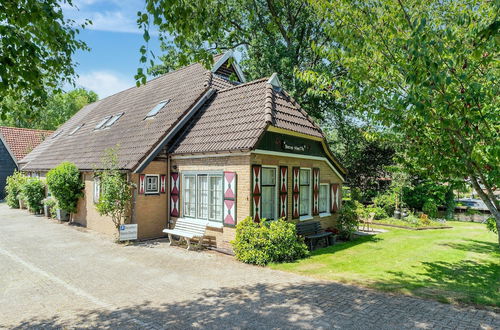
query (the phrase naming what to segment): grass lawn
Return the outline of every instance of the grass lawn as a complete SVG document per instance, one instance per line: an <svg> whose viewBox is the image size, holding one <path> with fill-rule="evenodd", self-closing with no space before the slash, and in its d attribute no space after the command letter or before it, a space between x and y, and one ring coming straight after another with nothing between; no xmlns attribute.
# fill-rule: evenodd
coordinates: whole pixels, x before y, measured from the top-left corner
<svg viewBox="0 0 500 330"><path fill-rule="evenodd" d="M319 278L364 286L385 291L397 292L435 299L443 302L493 306L500 307L500 252L495 234L487 231L483 223L447 222L453 229L441 229L417 231L385 227L389 232L379 234L373 237L362 237L350 242L343 243L314 251L310 257L293 263L275 264L270 265L271 268L287 271Z"/></svg>
<svg viewBox="0 0 500 330"><path fill-rule="evenodd" d="M421 221L414 223L398 219L392 218L387 218L385 219L379 220L375 220L374 219L373 224L386 224L416 228L434 227L438 227L449 226L448 224L444 224L436 221L429 221L429 223L424 225Z"/></svg>

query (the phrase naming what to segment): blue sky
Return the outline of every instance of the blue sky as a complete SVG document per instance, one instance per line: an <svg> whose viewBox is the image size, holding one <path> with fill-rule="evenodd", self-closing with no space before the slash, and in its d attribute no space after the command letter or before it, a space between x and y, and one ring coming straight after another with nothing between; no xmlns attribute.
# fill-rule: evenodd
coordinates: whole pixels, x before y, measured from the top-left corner
<svg viewBox="0 0 500 330"><path fill-rule="evenodd" d="M132 86L136 83L133 77L139 65L139 47L144 44L141 31L136 26L136 12L144 10L144 1L138 0L78 0L74 2L76 8L64 6L65 17L80 22L86 19L91 19L94 23L81 32L79 39L85 41L91 49L90 52L78 51L73 58L78 64L76 71L79 76L76 80L77 86L93 90L102 98L110 95ZM155 53L159 55L159 42L152 36L149 46Z"/></svg>

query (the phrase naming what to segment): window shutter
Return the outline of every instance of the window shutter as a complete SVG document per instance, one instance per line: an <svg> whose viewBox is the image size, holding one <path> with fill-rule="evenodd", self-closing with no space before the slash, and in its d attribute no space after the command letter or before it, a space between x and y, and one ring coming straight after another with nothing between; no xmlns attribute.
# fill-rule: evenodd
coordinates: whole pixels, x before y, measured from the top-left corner
<svg viewBox="0 0 500 330"><path fill-rule="evenodd" d="M237 176L235 172L224 172L224 197L223 195L224 203L224 211L223 222L224 226L232 227L236 225L237 218L236 217L236 202L237 180Z"/></svg>
<svg viewBox="0 0 500 330"><path fill-rule="evenodd" d="M170 179L171 180L170 184L171 188L170 193L170 215L174 217L178 217L179 215L179 206L180 180L179 173L175 172L171 172Z"/></svg>
<svg viewBox="0 0 500 330"><path fill-rule="evenodd" d="M319 213L319 195L320 175L320 169L318 168L313 168L313 206L312 211L313 209L313 215L318 215Z"/></svg>
<svg viewBox="0 0 500 330"><path fill-rule="evenodd" d="M139 179L139 194L144 194L145 192L145 174L140 174Z"/></svg>
<svg viewBox="0 0 500 330"><path fill-rule="evenodd" d="M331 194L330 192L331 198L331 212L333 213L338 211L340 207L341 200L340 198L341 193L339 188L340 188L339 184L332 184L330 185L331 189Z"/></svg>
<svg viewBox="0 0 500 330"><path fill-rule="evenodd" d="M279 194L280 202L279 217L287 219L288 215L287 209L288 205L288 193L287 195L288 189L288 167L286 166L280 166L280 187Z"/></svg>
<svg viewBox="0 0 500 330"><path fill-rule="evenodd" d="M166 191L166 175L160 175L160 193L165 193Z"/></svg>
<svg viewBox="0 0 500 330"><path fill-rule="evenodd" d="M259 222L261 218L261 165L252 165L252 212L254 222Z"/></svg>
<svg viewBox="0 0 500 330"><path fill-rule="evenodd" d="M297 220L300 216L300 176L300 168L298 167L293 167L292 170L292 185L293 189L292 198L292 218Z"/></svg>

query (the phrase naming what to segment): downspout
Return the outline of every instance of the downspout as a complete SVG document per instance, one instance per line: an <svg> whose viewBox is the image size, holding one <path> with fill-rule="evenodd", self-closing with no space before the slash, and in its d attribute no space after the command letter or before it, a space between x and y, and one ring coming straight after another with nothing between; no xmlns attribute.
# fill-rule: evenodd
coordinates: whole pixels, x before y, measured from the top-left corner
<svg viewBox="0 0 500 330"><path fill-rule="evenodd" d="M170 213L170 203L171 195L170 197L171 189L171 169L170 158L170 154L167 154L167 175L165 179L166 180L166 184L167 208L167 213L166 228L170 230L170 220L171 222Z"/></svg>

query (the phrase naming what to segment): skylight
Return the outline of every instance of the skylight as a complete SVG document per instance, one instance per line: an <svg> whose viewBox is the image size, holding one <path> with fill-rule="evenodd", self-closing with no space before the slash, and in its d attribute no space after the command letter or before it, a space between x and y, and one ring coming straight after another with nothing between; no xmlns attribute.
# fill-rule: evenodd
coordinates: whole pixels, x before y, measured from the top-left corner
<svg viewBox="0 0 500 330"><path fill-rule="evenodd" d="M114 116L106 122L105 127L109 127L113 125L124 113L119 113L121 114L118 114Z"/></svg>
<svg viewBox="0 0 500 330"><path fill-rule="evenodd" d="M76 133L80 128L84 126L84 124L80 124L82 125L77 126L74 130L69 133L70 136Z"/></svg>
<svg viewBox="0 0 500 330"><path fill-rule="evenodd" d="M156 116L160 110L166 106L170 101L171 100L166 100L157 104L146 116L146 118L148 118Z"/></svg>
<svg viewBox="0 0 500 330"><path fill-rule="evenodd" d="M95 126L95 129L99 129L102 128L111 117L112 116L108 116L106 117L100 122Z"/></svg>

